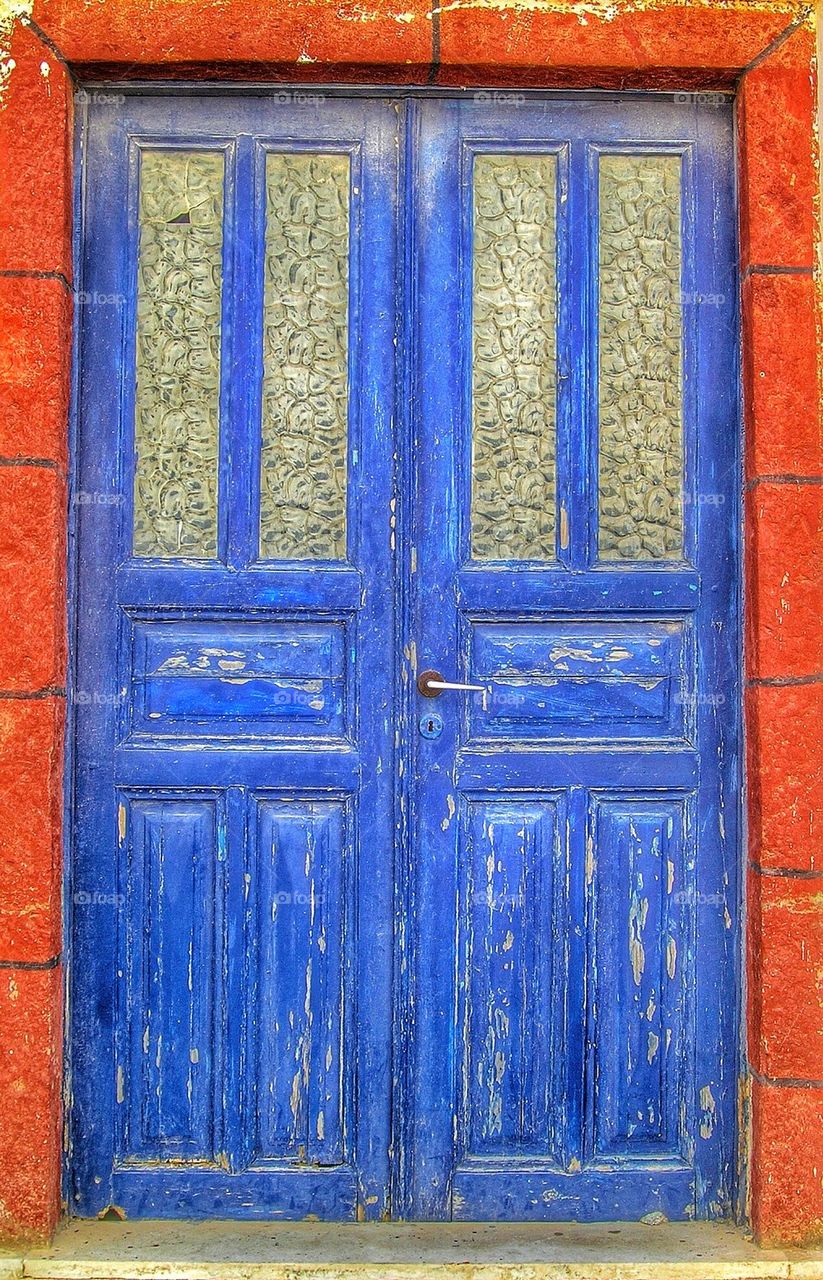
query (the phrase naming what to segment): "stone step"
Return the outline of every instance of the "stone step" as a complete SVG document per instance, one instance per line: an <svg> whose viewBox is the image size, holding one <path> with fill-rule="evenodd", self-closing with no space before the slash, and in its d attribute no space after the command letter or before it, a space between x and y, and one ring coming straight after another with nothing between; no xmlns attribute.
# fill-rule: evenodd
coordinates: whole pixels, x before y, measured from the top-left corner
<svg viewBox="0 0 823 1280"><path fill-rule="evenodd" d="M740 1229L721 1223L651 1225L619 1223L591 1224L366 1224L140 1220L136 1221L73 1221L62 1227L50 1248L0 1252L0 1280L248 1280L629 1280L823 1280L823 1250L760 1250Z"/></svg>

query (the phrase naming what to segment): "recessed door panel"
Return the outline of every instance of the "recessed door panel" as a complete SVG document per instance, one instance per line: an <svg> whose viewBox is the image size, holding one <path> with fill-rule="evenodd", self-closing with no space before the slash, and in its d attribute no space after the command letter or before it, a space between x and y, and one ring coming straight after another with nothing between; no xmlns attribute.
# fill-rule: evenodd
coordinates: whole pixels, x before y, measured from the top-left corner
<svg viewBox="0 0 823 1280"><path fill-rule="evenodd" d="M346 848L351 846L351 817L341 801L271 800L258 796L255 827L256 883L246 945L256 953L258 979L253 1027L257 1137L254 1162L279 1159L322 1166L343 1165L352 1125L349 1091L350 1064L343 1044L353 1017L350 985L352 924L347 903L348 882L357 868L344 865Z"/></svg>
<svg viewBox="0 0 823 1280"><path fill-rule="evenodd" d="M118 811L123 832L121 890L110 907L121 907L125 916L118 967L123 979L116 1094L121 1122L120 1159L133 1162L196 1161L215 1164L220 1122L214 1086L216 1059L213 1029L219 998L220 973L216 943L221 898L224 892L218 843L225 839L217 797L121 796Z"/></svg>
<svg viewBox="0 0 823 1280"><path fill-rule="evenodd" d="M684 1069L686 993L694 985L686 906L690 898L691 867L686 863L693 796L593 794L589 818L588 916L590 989L588 1011L591 1052L589 1080L593 1154L600 1159L616 1161L628 1156L685 1160L687 1143L678 1111Z"/></svg>
<svg viewBox="0 0 823 1280"><path fill-rule="evenodd" d="M468 799L459 851L463 875L458 892L462 907L457 940L461 995L458 1025L462 1044L460 1150L461 1158L517 1159L527 1157L560 1161L561 1153L556 1144L560 1099L557 1085L563 1044L555 1014L561 988L555 968L555 937L564 924L563 897L565 886L565 816L562 796L548 796L538 801L525 797Z"/></svg>

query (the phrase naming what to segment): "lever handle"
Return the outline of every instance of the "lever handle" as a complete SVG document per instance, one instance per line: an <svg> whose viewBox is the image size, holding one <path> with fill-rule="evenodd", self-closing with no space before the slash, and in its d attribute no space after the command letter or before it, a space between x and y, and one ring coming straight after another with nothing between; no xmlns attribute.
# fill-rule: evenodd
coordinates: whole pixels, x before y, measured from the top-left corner
<svg viewBox="0 0 823 1280"><path fill-rule="evenodd" d="M480 692L485 694L489 691L486 686L464 683L446 681L440 672L433 670L426 670L418 676L417 685L419 692L424 696L430 698L438 697L443 690L454 691L465 691Z"/></svg>

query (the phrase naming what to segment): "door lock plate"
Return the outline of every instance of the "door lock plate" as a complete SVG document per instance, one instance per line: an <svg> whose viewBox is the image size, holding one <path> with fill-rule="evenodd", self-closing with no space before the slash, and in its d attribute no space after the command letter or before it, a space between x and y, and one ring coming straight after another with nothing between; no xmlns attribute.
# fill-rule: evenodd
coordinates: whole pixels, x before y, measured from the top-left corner
<svg viewBox="0 0 823 1280"><path fill-rule="evenodd" d="M439 737L442 732L444 726L442 717L438 713L432 712L427 712L420 716L419 725L419 729L422 736L428 739L434 739Z"/></svg>

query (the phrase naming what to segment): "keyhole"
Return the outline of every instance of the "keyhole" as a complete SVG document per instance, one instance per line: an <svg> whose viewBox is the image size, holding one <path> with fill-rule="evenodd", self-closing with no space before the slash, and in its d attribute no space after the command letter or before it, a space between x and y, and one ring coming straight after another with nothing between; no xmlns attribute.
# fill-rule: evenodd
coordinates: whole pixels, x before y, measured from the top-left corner
<svg viewBox="0 0 823 1280"><path fill-rule="evenodd" d="M428 739L436 739L440 734L443 728L443 721L439 714L433 713L428 714L424 713L420 718L419 723L419 729L421 734Z"/></svg>

